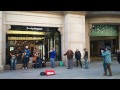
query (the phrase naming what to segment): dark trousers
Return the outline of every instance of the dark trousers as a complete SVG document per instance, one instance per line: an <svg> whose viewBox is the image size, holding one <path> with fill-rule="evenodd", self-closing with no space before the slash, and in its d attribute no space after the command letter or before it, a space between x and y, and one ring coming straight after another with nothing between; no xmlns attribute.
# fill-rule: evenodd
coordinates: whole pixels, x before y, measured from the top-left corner
<svg viewBox="0 0 120 90"><path fill-rule="evenodd" d="M38 63L40 69L42 66L42 62L39 56L38 58L37 56L36 60L35 65L36 63L36 67L37 69L37 65Z"/></svg>
<svg viewBox="0 0 120 90"><path fill-rule="evenodd" d="M26 67L28 67L28 65L29 57L24 57L23 61L23 65L24 69Z"/></svg>
<svg viewBox="0 0 120 90"><path fill-rule="evenodd" d="M110 63L104 63L105 67L104 65L104 75L107 75L107 70L108 68L109 75L112 76L112 72Z"/></svg>
<svg viewBox="0 0 120 90"><path fill-rule="evenodd" d="M76 67L78 67L78 61L79 63L82 68L82 64L81 60L76 60Z"/></svg>

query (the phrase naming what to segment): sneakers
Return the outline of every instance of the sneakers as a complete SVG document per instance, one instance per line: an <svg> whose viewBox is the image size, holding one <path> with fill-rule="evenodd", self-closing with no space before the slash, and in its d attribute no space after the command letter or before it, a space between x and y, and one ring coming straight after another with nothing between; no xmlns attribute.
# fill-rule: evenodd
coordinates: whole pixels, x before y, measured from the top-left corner
<svg viewBox="0 0 120 90"><path fill-rule="evenodd" d="M26 67L25 69L23 66L23 70L26 69L27 70L29 68Z"/></svg>

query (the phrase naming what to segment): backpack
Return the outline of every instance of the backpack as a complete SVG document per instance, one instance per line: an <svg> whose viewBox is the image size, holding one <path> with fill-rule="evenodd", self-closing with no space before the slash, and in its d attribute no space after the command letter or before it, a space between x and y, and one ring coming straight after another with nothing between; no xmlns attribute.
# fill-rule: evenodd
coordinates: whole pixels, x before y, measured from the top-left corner
<svg viewBox="0 0 120 90"><path fill-rule="evenodd" d="M60 66L64 66L63 62L61 60L59 63Z"/></svg>
<svg viewBox="0 0 120 90"><path fill-rule="evenodd" d="M44 72L40 72L41 77L42 76L46 75L46 73Z"/></svg>

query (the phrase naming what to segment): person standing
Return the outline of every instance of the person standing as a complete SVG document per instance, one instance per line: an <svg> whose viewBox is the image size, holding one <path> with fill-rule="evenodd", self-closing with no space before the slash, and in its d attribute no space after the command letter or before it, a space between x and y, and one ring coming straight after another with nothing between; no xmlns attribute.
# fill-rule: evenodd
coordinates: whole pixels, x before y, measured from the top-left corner
<svg viewBox="0 0 120 90"><path fill-rule="evenodd" d="M35 64L36 68L41 68L42 67L41 63L42 64L40 52L40 50L37 46L35 50L34 48L34 56L36 57Z"/></svg>
<svg viewBox="0 0 120 90"><path fill-rule="evenodd" d="M40 53L36 54L36 59L35 64L36 68L41 68L42 66L42 62L40 57Z"/></svg>
<svg viewBox="0 0 120 90"><path fill-rule="evenodd" d="M16 56L14 51L12 52L11 61L11 68L9 69L13 70L16 70L16 65L17 61Z"/></svg>
<svg viewBox="0 0 120 90"><path fill-rule="evenodd" d="M30 49L29 51L28 46L26 46L23 52L24 53L23 56L23 69L27 69L28 68L28 64L30 55Z"/></svg>
<svg viewBox="0 0 120 90"><path fill-rule="evenodd" d="M120 50L117 50L117 60L120 65Z"/></svg>
<svg viewBox="0 0 120 90"><path fill-rule="evenodd" d="M84 48L84 53L85 51L84 55L85 65L85 69L88 69L88 52L86 48Z"/></svg>
<svg viewBox="0 0 120 90"><path fill-rule="evenodd" d="M105 53L102 49L101 52L103 57L104 55L106 67L104 71L105 71L103 75L105 75L106 77L107 73L107 68L109 72L109 76L112 76L111 65L111 54L110 47L108 46L106 46L106 50Z"/></svg>
<svg viewBox="0 0 120 90"><path fill-rule="evenodd" d="M81 55L80 51L77 49L76 49L75 53L76 63L76 67L78 67L78 60L79 62L79 63L82 69Z"/></svg>
<svg viewBox="0 0 120 90"><path fill-rule="evenodd" d="M66 56L67 54L67 62L68 66L67 69L72 69L72 65L73 57L74 54L72 50L71 49L67 49L69 50L63 55Z"/></svg>
<svg viewBox="0 0 120 90"><path fill-rule="evenodd" d="M11 63L12 53L11 51L9 54L9 59L10 71L12 68L11 67Z"/></svg>
<svg viewBox="0 0 120 90"><path fill-rule="evenodd" d="M49 51L50 57L51 67L54 68L55 66L55 64L56 52L53 47L52 50Z"/></svg>
<svg viewBox="0 0 120 90"><path fill-rule="evenodd" d="M103 63L104 73L103 75L106 75L107 71L107 65L105 61L105 56L102 56L103 59ZM104 51L102 52L105 53L105 49L100 49ZM100 54L102 55L102 53Z"/></svg>

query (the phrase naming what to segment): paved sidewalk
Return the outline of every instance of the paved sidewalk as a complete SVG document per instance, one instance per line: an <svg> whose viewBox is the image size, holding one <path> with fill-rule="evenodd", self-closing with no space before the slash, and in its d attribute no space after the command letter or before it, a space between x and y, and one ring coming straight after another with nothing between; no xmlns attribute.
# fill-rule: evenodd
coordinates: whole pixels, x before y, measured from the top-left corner
<svg viewBox="0 0 120 90"><path fill-rule="evenodd" d="M73 67L73 69L67 69L64 65L63 67L59 66L55 67L57 68L44 67L46 68L36 69L32 68L27 70L20 70L22 69L16 70L12 70L14 71L7 70L2 73L0 73L0 79L120 79L120 65L115 59L112 63L111 67L112 67L113 76L103 76L103 70L102 61L93 62L92 61L89 65L90 68L88 69L77 67ZM48 69L54 69L56 71L56 75L50 76L40 76L40 72L42 72Z"/></svg>

